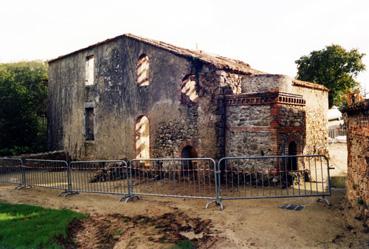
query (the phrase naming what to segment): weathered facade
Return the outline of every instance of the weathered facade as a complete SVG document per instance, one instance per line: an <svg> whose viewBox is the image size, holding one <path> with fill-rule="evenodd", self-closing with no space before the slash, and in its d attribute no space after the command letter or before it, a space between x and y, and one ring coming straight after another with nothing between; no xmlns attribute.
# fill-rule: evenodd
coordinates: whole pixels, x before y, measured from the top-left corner
<svg viewBox="0 0 369 249"><path fill-rule="evenodd" d="M347 129L348 164L347 181L347 188L346 193L348 201L353 211L353 215L355 215L357 219L367 221L367 226L369 226L369 150L369 99L352 105L343 110Z"/></svg>
<svg viewBox="0 0 369 249"><path fill-rule="evenodd" d="M299 81L283 75L267 74L253 69L246 63L218 56L211 56L199 51L183 49L161 42L154 41L130 35L122 35L49 61L49 147L53 150L64 150L74 159L103 159L194 156L219 158L223 156L315 153L325 151L327 136L327 127L328 93L326 88L316 84Z"/></svg>

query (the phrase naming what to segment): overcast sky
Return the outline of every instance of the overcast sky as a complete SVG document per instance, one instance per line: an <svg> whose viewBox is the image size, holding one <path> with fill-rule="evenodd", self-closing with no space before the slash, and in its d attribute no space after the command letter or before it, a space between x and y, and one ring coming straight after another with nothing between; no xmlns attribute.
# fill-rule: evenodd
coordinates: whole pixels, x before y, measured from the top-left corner
<svg viewBox="0 0 369 249"><path fill-rule="evenodd" d="M360 74L358 80L369 90L369 4L369 0L249 0L186 0L180 1L140 0L136 1L110 0L97 1L93 0L64 0L60 1L42 0L0 0L0 62L8 62L38 59L47 60L123 33L131 33L145 37L164 41L183 47L193 49L197 48L208 52L242 60L250 64L253 68L272 73L286 74L292 76L296 75L295 59L331 44L339 44L348 49L356 48L367 55L364 59L368 71Z"/></svg>

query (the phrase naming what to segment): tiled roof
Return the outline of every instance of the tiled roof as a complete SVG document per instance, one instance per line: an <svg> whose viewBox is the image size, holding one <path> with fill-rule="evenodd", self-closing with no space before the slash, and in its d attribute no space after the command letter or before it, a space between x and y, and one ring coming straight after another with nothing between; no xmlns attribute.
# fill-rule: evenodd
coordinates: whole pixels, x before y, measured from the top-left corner
<svg viewBox="0 0 369 249"><path fill-rule="evenodd" d="M145 43L165 50L175 54L181 56L189 58L195 58L204 62L215 66L216 68L224 70L230 70L236 73L247 74L262 74L267 75L264 72L254 69L248 64L242 61L228 58L222 56L209 54L199 50L192 50L175 46L164 42L140 37L132 34L124 34L89 46L67 54L58 57L54 59L47 61L50 63L85 50L90 49L95 47L124 37ZM328 91L328 89L322 85L293 79L293 84L297 86L315 89L324 91Z"/></svg>
<svg viewBox="0 0 369 249"><path fill-rule="evenodd" d="M228 58L222 56L209 54L199 50L192 50L175 46L164 42L140 37L132 34L125 34L124 36L155 46L182 56L193 58L196 58L207 63L211 64L220 69L229 69L235 71L246 73L261 73L258 70L252 69L250 65L242 61Z"/></svg>
<svg viewBox="0 0 369 249"><path fill-rule="evenodd" d="M304 81L299 80L295 79L293 81L293 85L298 86L314 89L319 90L325 91L329 91L329 89L324 86L320 84Z"/></svg>
<svg viewBox="0 0 369 249"><path fill-rule="evenodd" d="M132 39L154 46L171 52L177 55L186 57L191 58L195 58L207 63L214 65L216 68L235 71L235 72L246 73L260 73L260 71L251 68L250 65L242 61L228 58L222 56L214 55L209 54L199 50L192 50L175 46L164 42L150 39L144 38L131 34L124 34L92 45L78 50L58 57L48 61L51 63L58 60L81 51L93 48L102 44L119 39L119 38L126 37Z"/></svg>

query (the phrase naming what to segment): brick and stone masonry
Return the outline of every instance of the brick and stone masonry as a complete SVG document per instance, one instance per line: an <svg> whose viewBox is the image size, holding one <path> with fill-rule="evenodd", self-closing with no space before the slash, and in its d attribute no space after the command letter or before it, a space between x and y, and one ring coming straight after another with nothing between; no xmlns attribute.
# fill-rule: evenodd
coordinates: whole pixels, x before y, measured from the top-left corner
<svg viewBox="0 0 369 249"><path fill-rule="evenodd" d="M180 48L166 43L147 39L128 34L104 41L49 61L49 106L48 115L49 149L54 150L65 150L72 159L109 159L136 158L143 154L152 157L172 157L191 156L219 158L225 156L254 155L273 155L288 154L291 143L295 144L297 153L325 153L327 141L327 128L328 90L320 85L296 80L284 75L268 74L254 69L244 62L223 57L209 55L203 52Z"/></svg>
<svg viewBox="0 0 369 249"><path fill-rule="evenodd" d="M353 209L353 214L357 219L362 220L369 226L369 208L368 210L369 202L369 99L356 103L343 109L345 120L347 127L348 164L347 177L347 187L346 194L350 209Z"/></svg>

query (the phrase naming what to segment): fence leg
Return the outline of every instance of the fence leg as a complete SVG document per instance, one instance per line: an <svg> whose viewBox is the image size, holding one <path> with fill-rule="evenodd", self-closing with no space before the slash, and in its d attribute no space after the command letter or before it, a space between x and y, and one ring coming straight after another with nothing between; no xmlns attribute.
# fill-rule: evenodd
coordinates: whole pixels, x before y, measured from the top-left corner
<svg viewBox="0 0 369 249"><path fill-rule="evenodd" d="M327 197L325 196L321 196L323 197L319 197L317 201L319 202L323 202L327 204L325 205L331 206L331 204Z"/></svg>
<svg viewBox="0 0 369 249"><path fill-rule="evenodd" d="M207 209L213 202L217 207L218 205L220 210L224 210L224 207L222 202L219 198L219 200L218 199L214 200L208 201L205 207Z"/></svg>
<svg viewBox="0 0 369 249"><path fill-rule="evenodd" d="M73 191L71 175L71 171L70 162L65 162L65 163L67 167L67 189L65 189L61 194L60 192L59 196L66 197L71 195L80 194L76 191Z"/></svg>
<svg viewBox="0 0 369 249"><path fill-rule="evenodd" d="M325 161L326 159L327 171L327 175L328 189L328 193L330 197L331 195L331 187L330 170L333 169L329 164L329 160L328 158L324 156ZM327 196L323 195L322 197L318 198L317 202L324 202L329 206L331 205L329 200L328 200ZM323 181L325 179L322 179L322 180ZM321 176L323 177L323 175Z"/></svg>
<svg viewBox="0 0 369 249"><path fill-rule="evenodd" d="M206 209L213 203L217 206L219 206L220 210L223 210L224 208L220 194L221 193L220 186L221 184L220 179L221 169L220 171L220 166L219 164L222 162L218 162L218 164L214 161L214 165L215 185L215 199L208 202L207 203L205 207Z"/></svg>
<svg viewBox="0 0 369 249"><path fill-rule="evenodd" d="M139 196L135 195L128 196L130 195L128 194L126 194L126 195L122 197L120 201L125 201L123 202L128 203L130 201L139 200L140 198Z"/></svg>
<svg viewBox="0 0 369 249"><path fill-rule="evenodd" d="M130 162L129 161L128 166L127 178L128 180L128 185L127 187L128 193L123 196L120 200L121 201L125 201L123 202L128 203L130 201L139 200L140 198L139 196L135 195L133 190L132 173L132 163Z"/></svg>
<svg viewBox="0 0 369 249"><path fill-rule="evenodd" d="M26 180L25 169L24 165L24 161L23 159L19 159L20 161L21 178L21 182L20 183L16 188L17 190L25 188L29 188L32 186L27 186Z"/></svg>

